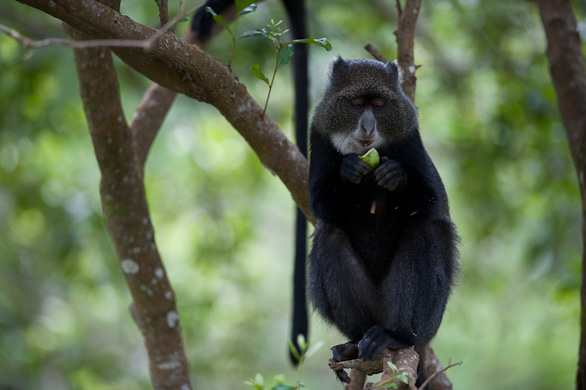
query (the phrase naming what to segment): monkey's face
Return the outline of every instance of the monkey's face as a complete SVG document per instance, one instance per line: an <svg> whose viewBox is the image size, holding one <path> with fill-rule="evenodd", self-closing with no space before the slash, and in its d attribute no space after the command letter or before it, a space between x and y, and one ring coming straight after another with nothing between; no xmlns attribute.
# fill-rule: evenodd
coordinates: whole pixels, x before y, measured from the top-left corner
<svg viewBox="0 0 586 390"><path fill-rule="evenodd" d="M331 135L331 140L334 146L341 154L345 155L350 153L363 154L371 148L379 148L385 143L379 127L379 122L380 118L377 118L388 102L382 97L377 95L364 95L346 99L343 104L347 106L345 109L350 111L353 118L354 128L350 127L349 131L334 131Z"/></svg>
<svg viewBox="0 0 586 390"><path fill-rule="evenodd" d="M406 135L418 124L415 108L401 90L397 64L390 62L385 64L372 60L353 60L345 61L339 58L332 63L329 83L321 102L317 105L313 119L314 129L328 136L336 150L344 155L352 153L362 154L372 148L378 149L398 141Z"/></svg>

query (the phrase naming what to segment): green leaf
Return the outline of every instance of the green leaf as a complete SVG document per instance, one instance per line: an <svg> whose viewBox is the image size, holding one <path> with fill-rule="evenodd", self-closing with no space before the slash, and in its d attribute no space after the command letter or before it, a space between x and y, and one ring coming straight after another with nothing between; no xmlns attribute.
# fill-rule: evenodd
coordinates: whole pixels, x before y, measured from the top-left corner
<svg viewBox="0 0 586 390"><path fill-rule="evenodd" d="M284 384L285 382L285 375L283 374L277 374L274 378L274 382L277 384Z"/></svg>
<svg viewBox="0 0 586 390"><path fill-rule="evenodd" d="M389 367L390 367L393 372L399 371L398 370L397 366L393 363L394 362L389 361L387 363Z"/></svg>
<svg viewBox="0 0 586 390"><path fill-rule="evenodd" d="M254 381L256 384L262 386L260 387L264 387L264 380L263 376L259 373L258 372L255 376Z"/></svg>
<svg viewBox="0 0 586 390"><path fill-rule="evenodd" d="M295 386L284 384L277 384L271 388L273 389L271 390L294 390L295 388Z"/></svg>
<svg viewBox="0 0 586 390"><path fill-rule="evenodd" d="M293 44L289 44L282 49L281 49L278 63L277 68L281 68L289 63L293 55Z"/></svg>
<svg viewBox="0 0 586 390"><path fill-rule="evenodd" d="M297 344L301 350L301 351L305 351L307 347L307 343L305 337L302 333L299 333L297 336Z"/></svg>
<svg viewBox="0 0 586 390"><path fill-rule="evenodd" d="M290 351L292 354L298 361L301 360L301 355L299 351L298 351L296 347L291 340L288 340L289 347Z"/></svg>
<svg viewBox="0 0 586 390"><path fill-rule="evenodd" d="M215 21L223 25L230 34L233 35L233 34L228 25L225 21L222 15L217 14L211 7L207 6L205 9L206 12L210 13Z"/></svg>
<svg viewBox="0 0 586 390"><path fill-rule="evenodd" d="M256 390L264 390L264 386L263 385L258 383L253 379L244 382L245 385L253 387Z"/></svg>
<svg viewBox="0 0 586 390"><path fill-rule="evenodd" d="M264 34L262 30L250 30L252 31L247 31L238 36L237 39L244 38L252 37L257 36L264 36Z"/></svg>
<svg viewBox="0 0 586 390"><path fill-rule="evenodd" d="M235 0L237 11L239 13L249 6L254 3L255 0Z"/></svg>
<svg viewBox="0 0 586 390"><path fill-rule="evenodd" d="M239 13L240 16L248 14L256 11L257 7L257 5L255 4L251 4L251 5L245 8L241 11Z"/></svg>
<svg viewBox="0 0 586 390"><path fill-rule="evenodd" d="M305 354L305 357L306 359L310 357L318 350L322 347L324 343L323 341L320 341L310 347Z"/></svg>
<svg viewBox="0 0 586 390"><path fill-rule="evenodd" d="M270 85L268 78L264 75L260 68L260 65L252 65L251 68L254 76L263 81L268 85Z"/></svg>
<svg viewBox="0 0 586 390"><path fill-rule="evenodd" d="M406 384L408 384L408 380L407 376L403 373L401 372L395 376L395 380L401 381L402 382Z"/></svg>
<svg viewBox="0 0 586 390"><path fill-rule="evenodd" d="M325 51L331 51L332 47L331 43L328 42L326 38L321 38L317 39L313 38L308 38L304 39L299 39L291 41L291 43L307 43L317 45L327 50Z"/></svg>
<svg viewBox="0 0 586 390"><path fill-rule="evenodd" d="M178 23L180 23L185 22L190 20L190 17L188 16L184 16L182 19L177 22Z"/></svg>
<svg viewBox="0 0 586 390"><path fill-rule="evenodd" d="M394 383L385 383L387 384L382 384L378 386L377 387L377 388L388 389L396 389L399 387Z"/></svg>
<svg viewBox="0 0 586 390"><path fill-rule="evenodd" d="M159 6L160 8L160 0L154 0L158 8Z"/></svg>

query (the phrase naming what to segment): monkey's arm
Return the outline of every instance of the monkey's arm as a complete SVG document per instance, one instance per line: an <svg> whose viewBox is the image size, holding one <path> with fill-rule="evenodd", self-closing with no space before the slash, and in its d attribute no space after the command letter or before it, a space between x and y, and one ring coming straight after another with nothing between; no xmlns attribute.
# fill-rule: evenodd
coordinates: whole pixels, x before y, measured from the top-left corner
<svg viewBox="0 0 586 390"><path fill-rule="evenodd" d="M380 152L383 157L390 158L381 164L374 172L375 178L381 187L389 189L388 197L400 196L402 205L409 215L414 214L427 218L434 218L438 216L442 202L446 201L445 192L440 178L432 162L424 148L419 135L418 131L412 131L409 135L396 144L391 145Z"/></svg>
<svg viewBox="0 0 586 390"><path fill-rule="evenodd" d="M343 209L340 193L343 192L343 184L340 174L340 169L342 161L342 157L333 147L326 137L313 128L310 133L311 150L310 161L310 200L312 211L317 217L317 218L327 222L335 222L337 217Z"/></svg>

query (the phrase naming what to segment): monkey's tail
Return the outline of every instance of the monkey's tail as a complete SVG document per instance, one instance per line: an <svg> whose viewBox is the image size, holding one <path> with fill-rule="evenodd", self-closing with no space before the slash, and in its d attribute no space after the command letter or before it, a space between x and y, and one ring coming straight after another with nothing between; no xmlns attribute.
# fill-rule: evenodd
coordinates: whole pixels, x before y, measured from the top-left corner
<svg viewBox="0 0 586 390"><path fill-rule="evenodd" d="M308 315L306 295L306 268L307 246L307 221L302 212L297 209L294 270L293 313L291 339L295 347L299 350L297 339L299 334L303 335L306 341L308 337ZM303 155L307 157L307 136L309 103L308 94L308 52L306 44L296 44L294 47L293 66L295 90L295 102L294 106L296 137L298 147ZM191 29L192 38L205 44L210 38L213 30L217 25L210 14L204 10L209 5L218 15L234 11L235 7L234 0L208 0L194 13ZM293 39L302 39L307 38L307 32L304 0L282 0L289 18ZM294 365L298 363L297 359L291 353L291 360Z"/></svg>
<svg viewBox="0 0 586 390"><path fill-rule="evenodd" d="M307 222L305 217L301 210L297 208L295 248L295 254L293 280L293 308L292 319L291 340L296 349L300 352L300 347L298 341L298 336L301 335L307 340L308 334L308 315L306 293L306 255L307 241L306 237L307 231ZM291 361L293 365L297 365L299 360L290 352Z"/></svg>
<svg viewBox="0 0 586 390"><path fill-rule="evenodd" d="M306 341L308 337L308 315L306 293L306 268L307 246L307 220L298 207L296 221L295 254L294 269L293 314L291 340L299 351L298 335L303 335ZM295 101L294 108L296 141L299 149L303 155L307 157L307 137L309 102L308 93L308 48L306 44L294 44L293 66L295 90ZM290 23L293 39L303 39L308 37L307 31L304 0L283 0ZM291 361L294 365L298 364L297 358L291 354Z"/></svg>

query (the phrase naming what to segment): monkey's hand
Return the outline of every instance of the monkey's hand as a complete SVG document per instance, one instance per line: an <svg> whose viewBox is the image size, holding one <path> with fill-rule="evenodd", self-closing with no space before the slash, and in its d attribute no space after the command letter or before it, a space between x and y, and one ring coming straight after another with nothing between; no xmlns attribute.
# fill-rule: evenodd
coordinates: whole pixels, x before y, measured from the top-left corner
<svg viewBox="0 0 586 390"><path fill-rule="evenodd" d="M348 343L337 345L331 348L333 355L331 361L335 363L355 359L358 357L358 344L353 342L348 342ZM345 383L350 384L350 378L347 373L343 370L336 370L335 372L339 380Z"/></svg>
<svg viewBox="0 0 586 390"><path fill-rule="evenodd" d="M392 192L400 186L405 187L407 180L407 175L400 163L395 160L388 159L387 157L383 157L379 166L374 172L374 177L378 185Z"/></svg>
<svg viewBox="0 0 586 390"><path fill-rule="evenodd" d="M356 184L360 183L363 176L367 174L371 170L370 166L359 158L357 154L349 154L344 156L340 169L340 174L341 178Z"/></svg>
<svg viewBox="0 0 586 390"><path fill-rule="evenodd" d="M375 325L368 330L358 344L359 358L366 360L374 359L384 348L397 349L407 348L410 346L399 341L388 331L385 328Z"/></svg>

